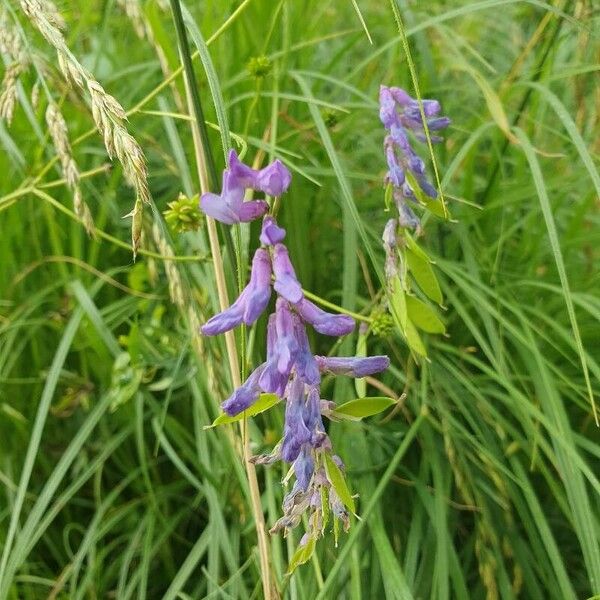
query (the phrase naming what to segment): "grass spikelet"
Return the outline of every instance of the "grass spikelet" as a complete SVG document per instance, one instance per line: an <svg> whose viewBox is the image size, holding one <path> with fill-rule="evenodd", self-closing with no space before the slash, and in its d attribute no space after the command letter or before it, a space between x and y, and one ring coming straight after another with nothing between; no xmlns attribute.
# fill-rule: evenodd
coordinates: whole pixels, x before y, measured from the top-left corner
<svg viewBox="0 0 600 600"><path fill-rule="evenodd" d="M10 124L13 117L17 95L17 85L19 76L25 69L25 64L23 60L17 60L10 64L6 70L0 88L0 118L5 120Z"/></svg>
<svg viewBox="0 0 600 600"><path fill-rule="evenodd" d="M138 37L140 38L144 38L146 34L146 29L141 6L139 0L117 0L118 5L122 8L125 13L130 20Z"/></svg>
<svg viewBox="0 0 600 600"><path fill-rule="evenodd" d="M93 219L90 210L82 196L80 185L80 176L78 167L72 155L71 146L69 142L67 126L63 116L59 108L54 102L49 102L46 112L46 123L61 165L68 187L72 190L75 213L81 219L88 234L92 234L94 227Z"/></svg>
<svg viewBox="0 0 600 600"><path fill-rule="evenodd" d="M147 180L147 168L144 154L138 143L127 130L124 124L127 118L125 110L115 98L106 92L99 82L94 79L69 50L61 30L64 25L54 4L49 0L20 0L20 4L24 12L50 45L54 47L57 53L59 67L66 79L81 88L86 87L91 97L92 116L98 130L102 136L109 157L118 159L122 165L126 180L134 187L138 199L147 204L150 198ZM142 212L136 204L131 214L138 215ZM139 233L136 241L139 243Z"/></svg>

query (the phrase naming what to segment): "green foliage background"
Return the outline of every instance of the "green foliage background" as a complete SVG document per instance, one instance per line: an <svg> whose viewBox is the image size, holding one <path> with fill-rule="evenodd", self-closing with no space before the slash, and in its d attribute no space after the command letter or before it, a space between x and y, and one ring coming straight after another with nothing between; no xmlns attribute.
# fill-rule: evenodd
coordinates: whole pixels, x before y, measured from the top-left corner
<svg viewBox="0 0 600 600"><path fill-rule="evenodd" d="M390 354L393 365L380 380L397 395L407 392L400 411L356 423L334 424L330 429L363 517L335 548L332 535L320 542L314 559L286 579L285 568L300 536L272 539L273 566L285 598L527 598L576 599L600 594L600 444L581 361L585 362L597 398L600 354L598 115L598 10L591 1L439 0L425 3L398 1L422 95L440 99L453 124L434 152L454 222L428 218L423 243L435 259L445 298L448 337L428 336L429 361L416 365L399 336L368 336L369 352ZM110 168L98 134L73 142L92 128L87 96L63 82L52 50L20 13L19 22L55 102L60 102L97 229L117 239L89 238L71 213L71 196L57 167L44 120L45 96L33 107L30 97L37 76L31 68L20 76L18 104L12 126L0 121L0 545L15 533L0 580L0 598L258 598L262 593L245 473L235 450L236 429L203 429L218 415L218 403L231 392L223 340L201 341L190 320L190 306L202 322L218 309L204 232L170 233L161 214L180 193L198 193L194 156L181 78L138 106L179 64L171 14L153 1L140 3L147 32L142 39L115 1L61 2L70 49L129 111L130 130L146 151L154 209L146 211L144 248L164 256L152 237L156 225L181 260L169 261L141 254L134 265L128 244L133 195L116 163ZM295 177L280 211L291 253L304 287L332 303L369 315L380 287L369 252L383 265L379 238L384 224L382 131L376 110L379 83L414 89L390 4L381 0L244 2L187 3L210 51L234 141L244 140L251 160L259 149L285 160ZM249 427L254 452L272 448L283 425L279 406L253 420ZM264 512L270 524L279 517L284 469L259 467ZM247 369L264 355L264 322L247 338ZM199 89L211 124L218 122L202 62L195 60ZM353 353L356 336L337 346L320 336L311 341L318 352ZM323 386L328 397L340 402L356 397L351 382ZM246 62L266 54L273 68L260 80L247 73ZM254 227L241 232L245 260L258 235ZM179 307L168 294L178 277L187 301ZM220 170L224 163L219 132L210 128ZM225 254L231 294L236 287L232 256ZM358 5L373 44L360 24Z"/></svg>

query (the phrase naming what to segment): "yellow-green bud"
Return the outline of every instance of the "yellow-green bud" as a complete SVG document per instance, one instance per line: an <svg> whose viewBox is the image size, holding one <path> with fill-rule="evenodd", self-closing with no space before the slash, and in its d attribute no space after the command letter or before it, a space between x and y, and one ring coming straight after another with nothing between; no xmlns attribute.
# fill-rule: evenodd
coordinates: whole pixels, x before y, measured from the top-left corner
<svg viewBox="0 0 600 600"><path fill-rule="evenodd" d="M394 330L395 326L393 318L389 313L379 309L377 309L372 312L370 316L372 320L370 328L373 334L379 337L388 337Z"/></svg>
<svg viewBox="0 0 600 600"><path fill-rule="evenodd" d="M251 57L246 66L247 70L250 74L252 76L256 78L262 78L269 74L272 68L272 63L268 57L264 56Z"/></svg>
<svg viewBox="0 0 600 600"><path fill-rule="evenodd" d="M203 216L198 203L198 196L193 196L192 198L188 198L181 194L177 200L168 203L168 209L163 212L164 217L171 229L179 233L190 231L195 231L199 229L202 223Z"/></svg>

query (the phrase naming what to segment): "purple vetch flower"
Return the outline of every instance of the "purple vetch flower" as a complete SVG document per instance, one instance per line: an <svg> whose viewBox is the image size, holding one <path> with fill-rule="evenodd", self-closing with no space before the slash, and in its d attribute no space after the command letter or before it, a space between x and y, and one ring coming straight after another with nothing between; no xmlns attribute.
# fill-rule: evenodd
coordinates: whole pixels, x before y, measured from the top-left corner
<svg viewBox="0 0 600 600"><path fill-rule="evenodd" d="M284 432L281 453L283 459L288 462L293 462L298 458L302 446L310 441L311 437L311 433L306 424L304 419L305 415L304 384L302 380L298 377L294 377L290 383L286 404Z"/></svg>
<svg viewBox="0 0 600 600"><path fill-rule="evenodd" d="M289 187L291 180L291 175L289 171L280 160L276 160L272 163L260 170L253 169L240 161L235 150L230 150L228 158L228 166L230 171L243 187L260 191L270 196L281 196Z"/></svg>
<svg viewBox="0 0 600 600"><path fill-rule="evenodd" d="M282 242L286 235L286 230L280 227L272 216L264 216L260 238L261 244L273 246L278 243Z"/></svg>
<svg viewBox="0 0 600 600"><path fill-rule="evenodd" d="M251 373L245 382L241 386L237 388L229 398L220 405L223 411L229 415L234 416L246 410L256 402L260 396L261 390L258 382L266 364L264 363Z"/></svg>
<svg viewBox="0 0 600 600"><path fill-rule="evenodd" d="M274 290L291 303L295 304L299 302L303 297L302 289L298 281L289 257L288 251L285 245L278 243L274 245L273 256L273 270L275 277Z"/></svg>
<svg viewBox="0 0 600 600"><path fill-rule="evenodd" d="M221 195L210 192L203 194L200 201L200 208L207 215L223 223L231 225L232 224L251 221L264 215L268 209L267 201L259 200L244 201L245 190L240 184L238 179L229 171L225 171L223 175L223 182Z"/></svg>
<svg viewBox="0 0 600 600"><path fill-rule="evenodd" d="M429 131L438 131L448 126L450 122L449 118L437 116L441 108L439 102L429 99L423 100L420 107L418 101L410 97L408 93L400 88L380 86L380 120L389 133L384 140L384 148L388 171L385 177L385 182L393 187L393 197L398 210L400 224L404 227L418 230L421 222L405 200L416 201L415 182L423 193L434 199L438 197L438 191L427 178L425 164L421 158L414 151L408 136L408 130L420 141L426 141L425 130L425 122ZM443 140L440 136L430 135L431 141L436 142ZM411 181L407 181L407 172L411 177Z"/></svg>
<svg viewBox="0 0 600 600"><path fill-rule="evenodd" d="M291 180L291 174L281 161L277 159L272 163L258 172L257 178L256 189L261 191L270 196L281 196L289 187Z"/></svg>
<svg viewBox="0 0 600 600"><path fill-rule="evenodd" d="M298 350L296 358L295 368L298 375L307 385L317 385L320 381L320 375L318 366L310 348L304 324L300 319L296 318L294 325L295 337L298 343Z"/></svg>
<svg viewBox="0 0 600 600"><path fill-rule="evenodd" d="M361 357L330 357L316 356L315 358L321 372L336 375L345 375L359 378L383 371L389 367L390 361L388 357L384 355L379 356Z"/></svg>
<svg viewBox="0 0 600 600"><path fill-rule="evenodd" d="M201 332L206 335L216 335L234 328L242 323L249 325L255 322L267 307L271 294L271 261L268 251L263 248L257 248L253 258L250 280L236 301L226 310L212 317L206 324L201 327Z"/></svg>
<svg viewBox="0 0 600 600"><path fill-rule="evenodd" d="M260 379L260 385L263 391L283 396L299 349L295 328L295 320L297 319L290 310L289 305L282 297L277 300L275 314L270 316L267 331L267 362L266 367Z"/></svg>
<svg viewBox="0 0 600 600"><path fill-rule="evenodd" d="M353 318L347 315L339 314L331 314L319 308L313 303L305 298L301 298L303 299L297 304L296 309L304 321L311 324L316 331L325 335L334 336L338 337L349 333L354 329L355 323Z"/></svg>
<svg viewBox="0 0 600 600"><path fill-rule="evenodd" d="M314 471L314 461L312 457L310 445L304 444L297 458L294 463L294 470L299 487L304 491L307 491Z"/></svg>

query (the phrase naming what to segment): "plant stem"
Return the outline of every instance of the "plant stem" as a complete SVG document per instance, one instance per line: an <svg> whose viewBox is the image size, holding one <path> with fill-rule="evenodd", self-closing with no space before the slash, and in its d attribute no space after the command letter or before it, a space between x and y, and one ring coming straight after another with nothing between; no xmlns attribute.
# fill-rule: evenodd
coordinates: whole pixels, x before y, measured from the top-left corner
<svg viewBox="0 0 600 600"><path fill-rule="evenodd" d="M176 28L178 41L185 74L184 78L189 112L195 117L192 123L192 132L201 191L203 193L215 189L217 180L214 162L208 142L208 136L199 95L196 86L189 48L179 0L170 0ZM249 460L251 456L245 420L240 423L240 431L242 438L242 453L250 490L251 506L256 525L262 585L265 600L275 600L269 556L269 548L255 467ZM223 262L215 220L207 217L207 228L214 268L219 302L221 310L226 309L229 305ZM235 388L241 384L239 359L233 331L227 331L225 335L225 339L232 382Z"/></svg>

